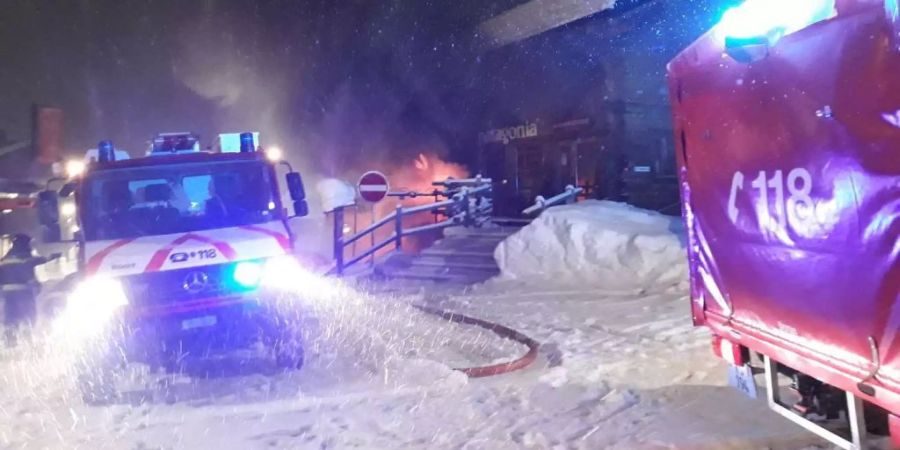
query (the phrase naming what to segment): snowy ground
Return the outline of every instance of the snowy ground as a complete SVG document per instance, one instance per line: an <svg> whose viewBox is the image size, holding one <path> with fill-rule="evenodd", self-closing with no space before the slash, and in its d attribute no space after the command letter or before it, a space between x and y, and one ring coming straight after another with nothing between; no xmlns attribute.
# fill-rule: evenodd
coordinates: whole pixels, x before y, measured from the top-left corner
<svg viewBox="0 0 900 450"><path fill-rule="evenodd" d="M38 340L34 347L0 351L0 448L213 448L217 449L282 448L594 449L603 448L803 448L819 441L724 385L725 366L710 355L707 332L691 327L684 283L655 270L651 253L666 253L674 235L659 232L660 218L630 214L654 231L619 240L614 233L599 241L623 243L615 257L630 264L628 273L645 273L612 290L601 283L575 283L552 276L511 277L508 263L503 277L473 288L424 289L410 295L368 294L348 286L334 291L335 282L323 281L318 298L306 300L320 321L311 328L308 366L300 373L278 373L265 362L247 355L216 366L201 366L191 378L141 374L135 389L119 404L94 408L81 403L65 373L65 349ZM408 307L411 302L437 305L512 327L543 343L539 360L526 370L491 378L469 379L450 368L484 364L517 357L526 349L476 328L446 323ZM562 210L565 220L542 219L534 225L553 228L522 232L566 236L566 229L603 226L595 220L577 220ZM522 246L503 250L507 255L534 247ZM590 268L575 261L572 267ZM400 290L417 291L406 284Z"/></svg>

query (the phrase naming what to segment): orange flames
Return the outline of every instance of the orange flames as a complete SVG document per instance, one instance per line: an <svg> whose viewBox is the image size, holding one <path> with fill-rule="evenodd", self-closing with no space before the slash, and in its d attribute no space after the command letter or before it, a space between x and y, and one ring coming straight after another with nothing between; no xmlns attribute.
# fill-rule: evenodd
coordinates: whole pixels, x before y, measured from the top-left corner
<svg viewBox="0 0 900 450"><path fill-rule="evenodd" d="M469 174L468 170L461 165L444 161L434 153L421 153L414 159L383 171L389 180L391 192L415 192L427 194L413 198L408 197L402 201L395 197L390 197L375 205L375 214L377 218L382 218L395 211L397 205L409 206L426 204L435 202L435 197L426 195L443 188L432 186L433 181L445 180L450 177L457 178L466 178ZM431 244L435 240L436 235L426 234L404 238L403 247L406 252L415 252ZM405 217L403 221L404 228L410 228L435 222L435 217L428 213L424 212L413 216ZM356 220L355 229L360 230L371 224L371 214L360 212L356 217L347 219L351 221ZM389 237L394 231L392 226L388 225L383 227L376 232L376 240L380 241Z"/></svg>
<svg viewBox="0 0 900 450"><path fill-rule="evenodd" d="M469 172L464 166L444 161L434 152L421 153L414 158L391 164L376 164L346 172L343 179L350 180L358 178L361 173L373 169L380 169L388 178L391 192L414 192L425 194L414 198L408 197L402 200L397 197L391 196L374 205L361 200L355 207L345 209L343 233L345 238L353 235L366 228L372 223L373 207L376 220L380 220L394 212L398 204L407 207L434 203L436 197L427 195L445 188L433 186L432 182L445 180L449 178L469 178ZM429 232L403 238L403 250L407 253L414 253L430 245L441 236L439 232ZM427 212L422 212L412 216L404 216L403 225L405 230L433 223L444 218ZM347 261L365 252L372 244L371 238L366 236L345 248L344 257ZM376 242L382 242L393 235L395 229L394 222L389 222L375 231L374 238ZM328 258L320 258L310 255L308 263L322 265ZM394 250L394 245L388 245L377 253L382 256ZM322 237L331 242L332 224L329 221L327 229L328 237ZM446 200L446 197L438 197L438 201Z"/></svg>
<svg viewBox="0 0 900 450"><path fill-rule="evenodd" d="M468 170L461 165L444 161L434 154L427 155L421 152L413 161L412 166L415 170L411 170L407 165L397 167L387 173L391 183L391 190L397 192L402 191L431 192L436 188L431 185L433 181L444 180L451 177L456 178L466 178L469 174ZM424 201L420 198L413 199L417 205L429 201L427 196Z"/></svg>
<svg viewBox="0 0 900 450"><path fill-rule="evenodd" d="M416 159L414 163L416 169L423 171L427 170L431 167L428 158L422 153L420 153Z"/></svg>

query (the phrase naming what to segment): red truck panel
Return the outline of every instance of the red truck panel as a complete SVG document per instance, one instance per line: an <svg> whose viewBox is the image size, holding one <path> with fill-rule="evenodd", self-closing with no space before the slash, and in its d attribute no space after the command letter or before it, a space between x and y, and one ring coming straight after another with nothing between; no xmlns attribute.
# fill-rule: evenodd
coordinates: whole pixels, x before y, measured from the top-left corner
<svg viewBox="0 0 900 450"><path fill-rule="evenodd" d="M771 47L767 57L752 63L740 63L723 53L723 42L712 31L678 56L669 66L685 219L689 232L694 321L822 380L861 395L855 385L877 369L875 378L866 382L876 389L875 397L861 396L900 414L900 170L900 53L897 46L898 27L887 17L883 2L843 1L837 17L788 35Z"/></svg>

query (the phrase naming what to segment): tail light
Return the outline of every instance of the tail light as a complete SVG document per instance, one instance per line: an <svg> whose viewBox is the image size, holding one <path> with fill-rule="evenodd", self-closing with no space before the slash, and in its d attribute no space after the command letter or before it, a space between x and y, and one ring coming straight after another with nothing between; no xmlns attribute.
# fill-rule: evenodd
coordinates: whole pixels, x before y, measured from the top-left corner
<svg viewBox="0 0 900 450"><path fill-rule="evenodd" d="M737 366L741 366L747 363L749 359L749 351L744 347L720 336L714 335L712 338L712 348L715 355L725 360L731 364Z"/></svg>

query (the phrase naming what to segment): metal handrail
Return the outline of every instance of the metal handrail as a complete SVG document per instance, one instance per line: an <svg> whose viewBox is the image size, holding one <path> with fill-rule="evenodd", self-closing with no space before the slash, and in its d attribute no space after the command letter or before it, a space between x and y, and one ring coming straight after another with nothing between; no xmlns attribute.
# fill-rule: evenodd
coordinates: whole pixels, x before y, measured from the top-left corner
<svg viewBox="0 0 900 450"><path fill-rule="evenodd" d="M464 219L464 214L459 214L444 221L433 224L425 225L404 230L403 235L405 236L412 235L424 232L432 231L458 225L461 224Z"/></svg>
<svg viewBox="0 0 900 450"><path fill-rule="evenodd" d="M344 246L350 245L381 227L385 225L396 218L397 211L375 222L354 235L347 238L343 240Z"/></svg>
<svg viewBox="0 0 900 450"><path fill-rule="evenodd" d="M488 185L482 185L482 186L471 189L465 190L468 188L464 188L465 193L468 195L477 195L483 193L481 192L486 192L491 191L492 187L490 184L486 184ZM490 180L488 180L487 183L490 183Z"/></svg>
<svg viewBox="0 0 900 450"><path fill-rule="evenodd" d="M421 212L434 210L457 204L460 201L457 199L452 199L439 202L402 209L404 215L410 215L415 214Z"/></svg>
<svg viewBox="0 0 900 450"><path fill-rule="evenodd" d="M432 186L454 187L469 186L480 186L485 184L489 185L493 183L491 178L484 178L479 175L474 178L464 179L459 179L449 178L445 180L432 182Z"/></svg>
<svg viewBox="0 0 900 450"><path fill-rule="evenodd" d="M565 192L564 192L548 199L546 199L542 196L537 196L535 199L535 204L530 207L523 210L523 214L529 215L543 210L550 207L563 203L568 203L575 200L577 196L584 192L584 188L570 185L566 187Z"/></svg>
<svg viewBox="0 0 900 450"><path fill-rule="evenodd" d="M492 189L491 180L479 177L472 179L457 180L451 179L432 183L435 185L446 186L448 199L429 204L407 207L398 204L395 211L351 236L345 238L343 234L343 208L339 208L334 211L334 250L335 264L331 272L340 275L349 267L371 257L394 242L397 250L401 250L403 237L455 226L480 226L486 222L493 210L493 206L489 196ZM376 244L345 262L343 255L346 247L373 233L394 221L394 234ZM434 213L439 211L448 216L444 221L406 229L403 228L403 218L426 212ZM476 202L470 202L470 198L476 198Z"/></svg>
<svg viewBox="0 0 900 450"><path fill-rule="evenodd" d="M353 258L343 264L344 268L351 266L371 256L383 248L391 244L391 243L395 243L398 238L397 234L395 233L388 238L378 243L372 247Z"/></svg>

